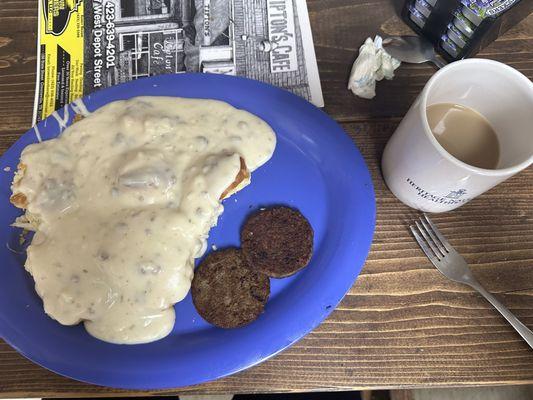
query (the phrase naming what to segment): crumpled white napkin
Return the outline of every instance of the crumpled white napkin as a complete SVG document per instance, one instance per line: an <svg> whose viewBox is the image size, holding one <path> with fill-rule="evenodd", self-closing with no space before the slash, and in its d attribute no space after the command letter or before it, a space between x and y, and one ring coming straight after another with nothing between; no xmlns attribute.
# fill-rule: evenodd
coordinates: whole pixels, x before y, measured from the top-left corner
<svg viewBox="0 0 533 400"><path fill-rule="evenodd" d="M373 41L369 36L359 50L359 54L352 67L348 83L348 88L357 96L368 99L375 97L375 88L376 82L385 78L389 80L393 78L395 69L399 67L400 61L392 57L383 49L382 42L382 38L377 34Z"/></svg>

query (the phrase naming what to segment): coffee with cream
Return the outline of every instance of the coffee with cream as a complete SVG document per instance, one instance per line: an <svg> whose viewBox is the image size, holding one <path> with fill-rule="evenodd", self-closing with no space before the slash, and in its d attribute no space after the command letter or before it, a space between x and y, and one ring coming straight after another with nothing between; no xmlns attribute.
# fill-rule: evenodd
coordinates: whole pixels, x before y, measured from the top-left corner
<svg viewBox="0 0 533 400"><path fill-rule="evenodd" d="M430 128L434 136L442 147L453 156L463 162L476 167L487 169L496 169L499 161L500 147L496 133L486 118L476 111L462 105L451 103L438 103L427 107L427 117Z"/></svg>

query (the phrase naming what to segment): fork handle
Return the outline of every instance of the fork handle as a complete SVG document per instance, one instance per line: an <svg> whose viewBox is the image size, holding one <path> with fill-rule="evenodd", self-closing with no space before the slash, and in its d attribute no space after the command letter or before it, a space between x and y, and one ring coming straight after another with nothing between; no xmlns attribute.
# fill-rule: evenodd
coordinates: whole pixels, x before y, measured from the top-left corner
<svg viewBox="0 0 533 400"><path fill-rule="evenodd" d="M473 281L468 284L476 290L490 302L502 315L513 327L522 337L528 344L533 349L533 332L528 328L510 311L501 303L497 300L498 299L486 290L476 281Z"/></svg>

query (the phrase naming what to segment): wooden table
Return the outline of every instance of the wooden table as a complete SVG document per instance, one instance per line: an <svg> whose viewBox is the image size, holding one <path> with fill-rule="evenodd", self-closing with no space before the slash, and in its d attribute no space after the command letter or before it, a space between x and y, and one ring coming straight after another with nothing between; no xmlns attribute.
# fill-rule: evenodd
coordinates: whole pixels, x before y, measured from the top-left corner
<svg viewBox="0 0 533 400"><path fill-rule="evenodd" d="M347 77L358 48L367 36L379 33L389 35L410 32L394 13L400 3L387 0L311 0L309 8L327 112L341 123L360 148L373 175L378 209L376 231L371 253L360 277L337 309L317 329L291 348L263 364L230 377L198 386L157 393L226 393L337 390L368 388L397 388L459 385L494 385L533 383L533 352L491 306L469 288L450 282L431 266L408 233L407 224L417 213L397 201L386 188L380 175L379 160L384 145L417 94L435 70L428 65L402 65L394 80L379 83L376 98L372 101L357 99L346 89ZM533 326L533 173L530 168L456 211L435 216L434 220L457 249L471 265L477 278L518 316L527 326ZM0 0L0 153L30 127L35 83L36 0ZM30 396L104 396L136 393L113 390L80 383L56 375L29 362L4 343L0 343L0 397ZM481 56L503 61L533 78L533 14L482 52Z"/></svg>

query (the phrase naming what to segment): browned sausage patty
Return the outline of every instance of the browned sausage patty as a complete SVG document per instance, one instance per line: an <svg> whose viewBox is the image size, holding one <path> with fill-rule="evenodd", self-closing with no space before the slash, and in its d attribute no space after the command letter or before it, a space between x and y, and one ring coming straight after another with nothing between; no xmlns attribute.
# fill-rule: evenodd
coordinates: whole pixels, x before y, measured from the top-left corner
<svg viewBox="0 0 533 400"><path fill-rule="evenodd" d="M249 218L245 223L241 233L241 243L243 253L249 268L275 278L281 278L289 276L304 268L310 261L313 249L313 231L307 219L297 210L281 206L260 211Z"/></svg>
<svg viewBox="0 0 533 400"><path fill-rule="evenodd" d="M253 321L262 313L270 293L270 285L269 278L265 275L245 268L242 252L236 249L227 249L210 253L196 269L191 288L193 302L199 314L208 322L221 328L234 328L243 326Z"/></svg>

